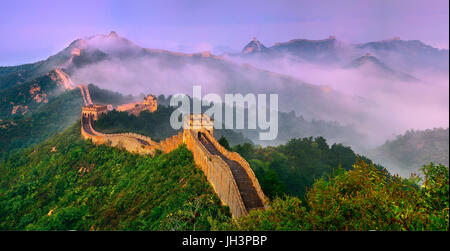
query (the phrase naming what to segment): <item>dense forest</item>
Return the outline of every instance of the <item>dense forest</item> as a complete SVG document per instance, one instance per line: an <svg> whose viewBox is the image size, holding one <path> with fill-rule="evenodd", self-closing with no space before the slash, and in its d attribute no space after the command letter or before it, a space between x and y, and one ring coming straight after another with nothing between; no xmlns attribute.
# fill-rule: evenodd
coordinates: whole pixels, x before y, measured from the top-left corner
<svg viewBox="0 0 450 251"><path fill-rule="evenodd" d="M423 167L421 171L422 175L411 179L404 179L397 176L392 177L359 159L351 170L345 171L341 169L338 175L330 179L323 178L316 181L311 189L306 193L305 201L293 196L284 196L273 199L268 210L255 210L237 220L223 223L217 222L213 224L215 230L371 230L449 230L449 170L447 166L430 164Z"/></svg>
<svg viewBox="0 0 450 251"><path fill-rule="evenodd" d="M56 136L35 148L29 148L21 153L11 155L0 163L0 229L17 230L65 230L69 229L86 230L145 230L209 230L211 226L210 221L226 221L231 217L228 208L220 206L220 202L203 174L194 164L192 154L183 146L169 154L161 154L155 157L133 154L123 150L102 145L97 147L89 141L83 141L80 136L80 126L79 122L61 134Z"/></svg>
<svg viewBox="0 0 450 251"><path fill-rule="evenodd" d="M231 147L225 138L220 138L219 141L224 147L237 152L248 161L255 173L266 195L270 197L286 194L303 197L307 187L311 187L316 179L326 176L332 176L337 168L341 168L344 170L350 170L357 159L359 158L369 163L373 163L364 156L359 156L349 147L339 144L334 144L330 146L323 137L310 138L305 138L291 139L288 143L274 147L259 147L249 143L238 145ZM376 165L376 169L386 171L382 166Z"/></svg>

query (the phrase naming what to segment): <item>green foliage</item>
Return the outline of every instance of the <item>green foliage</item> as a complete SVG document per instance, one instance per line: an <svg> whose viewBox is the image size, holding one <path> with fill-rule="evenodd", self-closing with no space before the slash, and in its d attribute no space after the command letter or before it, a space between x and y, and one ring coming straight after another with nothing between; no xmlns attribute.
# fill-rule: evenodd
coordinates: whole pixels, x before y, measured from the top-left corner
<svg viewBox="0 0 450 251"><path fill-rule="evenodd" d="M108 105L106 104L118 105L133 102L135 98L131 95L129 95L125 96L117 92L115 92L108 90L102 89L97 86L93 84L89 84L88 87L90 95L92 100L95 100L95 103L99 104L103 104Z"/></svg>
<svg viewBox="0 0 450 251"><path fill-rule="evenodd" d="M227 139L223 136L218 140L218 143L222 146L227 150L230 151L232 150L230 145Z"/></svg>
<svg viewBox="0 0 450 251"><path fill-rule="evenodd" d="M153 113L146 111L141 112L139 116L130 115L126 112L111 111L107 114L103 114L95 124L94 127L99 131L106 133L115 133L132 132L148 136L157 141L163 140L176 134L183 129L174 130L170 124L170 117L172 113L176 108L159 105L157 110ZM223 129L213 131L216 138L225 137L230 140L229 143L234 144L241 144L245 142L251 142L242 135L231 130ZM166 100L161 95L158 99Z"/></svg>
<svg viewBox="0 0 450 251"><path fill-rule="evenodd" d="M266 196L270 198L274 198L275 196L279 196L283 195L287 193L287 189L285 185L278 177L277 173L273 170L269 169L264 175L262 181L261 179L261 184L262 188L264 191Z"/></svg>
<svg viewBox="0 0 450 251"><path fill-rule="evenodd" d="M424 163L428 163L432 162L437 163L441 163L448 166L449 164L449 128L437 128L421 131L408 131L403 135L397 136L395 140L388 141L370 153L370 156L378 160L386 166L390 166L400 168L399 171L408 174L416 171L420 169Z"/></svg>
<svg viewBox="0 0 450 251"><path fill-rule="evenodd" d="M133 154L126 151L104 145L96 146L89 141L81 141L79 122L71 128L34 148L28 148L23 152L10 155L1 162L0 171L0 229L17 230L65 230L69 229L86 230L110 230L114 229L131 230L209 230L213 222L228 220L230 216L229 210L222 206L200 169L194 166L192 154L184 145L169 154L160 154L154 157Z"/></svg>
<svg viewBox="0 0 450 251"><path fill-rule="evenodd" d="M12 151L18 151L32 145L37 144L62 131L74 123L80 117L82 102L82 98L79 90L71 90L54 97L50 97L48 103L43 104L39 107L29 116L16 118L0 122L0 159Z"/></svg>
<svg viewBox="0 0 450 251"><path fill-rule="evenodd" d="M311 187L315 180L324 176L333 174L333 171L340 166L345 170L351 169L353 164L358 156L349 148L340 144L334 144L330 147L323 137L314 138L310 137L299 139L291 139L287 144L274 147L257 148L251 144L238 145L233 147L233 150L237 152L249 162L257 177L261 184L263 190L269 197L286 192L291 195L299 196L303 196L307 187ZM376 167L382 169L381 165ZM366 161L371 161L363 157Z"/></svg>
<svg viewBox="0 0 450 251"><path fill-rule="evenodd" d="M345 171L341 169L335 177L327 179L323 178L315 182L313 188L306 193L305 205L298 199L293 197L277 198L270 204L270 208L264 211L258 210L252 211L249 215L242 217L235 221L226 223L214 228L221 229L262 230L445 230L449 231L449 172L447 167L441 165L437 166L431 164L424 167L423 172L425 179L422 187L410 181L396 176L392 177L372 165L367 165L363 160L358 160L352 170Z"/></svg>
<svg viewBox="0 0 450 251"><path fill-rule="evenodd" d="M34 99L34 95L38 94L45 94L49 97L53 96L50 92L56 92L57 84L48 76L44 76L35 79L31 81L28 81L19 85L14 85L9 88L0 91L0 119L7 119L15 117L22 117L22 111L12 114L13 107L19 105L28 107L25 116L44 104L44 102L37 103ZM40 91L30 92L33 86L39 86Z"/></svg>
<svg viewBox="0 0 450 251"><path fill-rule="evenodd" d="M266 210L253 210L246 216L239 218L239 219L228 224L222 224L223 228L217 227L216 228L223 230L227 229L232 230L275 230L307 230L310 228L305 223L307 219L307 212L300 199L296 197L288 196L284 198L275 198L270 205L270 208Z"/></svg>
<svg viewBox="0 0 450 251"><path fill-rule="evenodd" d="M170 122L170 116L174 109L170 107L159 106L157 110L153 113L146 111L141 112L139 116L130 115L126 112L119 112L115 110L112 111L107 114L102 114L99 119L95 124L94 127L98 130L105 133L112 133L133 132L148 136L157 141L170 137L176 134L179 130L172 129Z"/></svg>

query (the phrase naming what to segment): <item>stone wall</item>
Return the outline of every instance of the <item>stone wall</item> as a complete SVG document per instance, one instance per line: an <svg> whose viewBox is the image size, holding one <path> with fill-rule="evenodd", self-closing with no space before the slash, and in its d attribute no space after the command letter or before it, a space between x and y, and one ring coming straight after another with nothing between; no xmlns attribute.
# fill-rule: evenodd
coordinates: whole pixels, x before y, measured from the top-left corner
<svg viewBox="0 0 450 251"><path fill-rule="evenodd" d="M238 162L244 169L249 177L250 177L252 184L255 188L258 194L259 199L260 198L264 205L266 205L267 200L262 190L258 180L255 175L253 171L247 161L239 154L235 152L231 152L227 150L221 145L218 142L213 136L208 133L203 134L209 138L210 142L212 142L216 148L218 150L226 157L231 160Z"/></svg>
<svg viewBox="0 0 450 251"><path fill-rule="evenodd" d="M243 202L240 192L229 167L219 156L211 154L198 140L193 131L189 130L185 130L183 136L183 141L187 146L189 150L193 153L195 163L199 166L201 170L202 170L223 204L228 205L233 216L233 217L238 218L248 213Z"/></svg>
<svg viewBox="0 0 450 251"><path fill-rule="evenodd" d="M165 153L168 153L176 149L177 147L183 143L183 132L178 133L178 134L164 140L159 143L159 149Z"/></svg>
<svg viewBox="0 0 450 251"><path fill-rule="evenodd" d="M105 134L97 131L92 127L91 123L87 123L92 133L90 133L84 130L83 123L81 126L81 134L84 139L91 139L94 143L99 144L105 144L117 147L126 149L127 151L144 154L154 154L155 150L159 148L159 143L155 142L148 137L133 133ZM147 142L145 145L143 141Z"/></svg>

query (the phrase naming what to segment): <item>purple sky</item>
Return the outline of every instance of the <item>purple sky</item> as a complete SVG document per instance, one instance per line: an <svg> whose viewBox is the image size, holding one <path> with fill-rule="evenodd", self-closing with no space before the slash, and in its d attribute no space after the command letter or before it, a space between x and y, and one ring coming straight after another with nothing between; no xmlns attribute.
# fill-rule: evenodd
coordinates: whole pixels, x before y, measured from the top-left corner
<svg viewBox="0 0 450 251"><path fill-rule="evenodd" d="M32 62L46 58L62 49L75 39L101 33L106 34L112 30L144 47L188 52L217 49L217 47L224 46L234 50L241 50L255 35L265 46L270 46L277 42L298 38L322 39L334 34L340 40L355 43L380 40L398 36L406 40L417 39L438 48L449 48L449 0L345 0L283 1L249 0L241 1L229 0L225 1L197 0L130 1L82 0L73 1L61 0L0 0L0 65L13 65Z"/></svg>

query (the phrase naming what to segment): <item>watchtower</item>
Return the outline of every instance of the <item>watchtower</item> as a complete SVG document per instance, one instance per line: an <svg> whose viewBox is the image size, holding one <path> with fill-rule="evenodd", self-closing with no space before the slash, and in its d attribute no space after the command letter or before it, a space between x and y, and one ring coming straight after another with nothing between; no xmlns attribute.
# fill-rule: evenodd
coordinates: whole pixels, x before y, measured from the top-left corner
<svg viewBox="0 0 450 251"><path fill-rule="evenodd" d="M157 110L157 98L153 95L150 94L144 98L143 105L151 112L153 112Z"/></svg>
<svg viewBox="0 0 450 251"><path fill-rule="evenodd" d="M105 105L100 105L93 104L86 106L82 107L82 116L88 118L88 117L92 117L95 120L97 120L100 115L108 112L108 107Z"/></svg>
<svg viewBox="0 0 450 251"><path fill-rule="evenodd" d="M208 115L204 114L186 114L184 117L184 127L183 127L186 131L186 129L193 130L201 132L202 131L208 131L212 136L213 134L213 130L214 122Z"/></svg>

